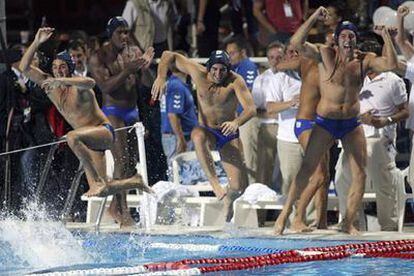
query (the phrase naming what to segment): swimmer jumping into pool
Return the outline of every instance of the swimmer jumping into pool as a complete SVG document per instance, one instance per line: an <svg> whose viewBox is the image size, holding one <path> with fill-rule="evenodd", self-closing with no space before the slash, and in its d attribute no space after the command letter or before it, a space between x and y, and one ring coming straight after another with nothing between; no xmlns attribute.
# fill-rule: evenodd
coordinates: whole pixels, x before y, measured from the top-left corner
<svg viewBox="0 0 414 276"><path fill-rule="evenodd" d="M106 178L106 168L104 151L110 148L114 140L115 133L114 129L98 106L94 93L92 89L95 85L95 80L85 77L71 77L75 66L68 52L58 53L52 64L53 77L50 75L31 65L34 55L40 45L46 41L52 36L54 28L40 28L37 33L34 40L24 55L20 63L19 68L25 75L34 82L42 87L48 96L68 123L75 129L67 133L67 140L68 144L83 165L88 181L90 189L85 195L88 196L97 196L101 197L113 194L123 190L134 189L139 189L148 192L153 192L143 181L141 176L137 174L129 178L109 182Z"/></svg>

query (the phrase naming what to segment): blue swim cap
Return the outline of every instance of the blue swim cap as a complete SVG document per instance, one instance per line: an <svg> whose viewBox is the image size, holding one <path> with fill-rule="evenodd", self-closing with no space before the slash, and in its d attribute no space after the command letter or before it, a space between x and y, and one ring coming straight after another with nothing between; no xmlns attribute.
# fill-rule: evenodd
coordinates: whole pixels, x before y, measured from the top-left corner
<svg viewBox="0 0 414 276"><path fill-rule="evenodd" d="M210 71L211 67L215 64L222 64L228 69L226 70L230 70L231 67L230 58L227 52L222 50L216 50L211 53L209 58L207 61L206 66L208 71Z"/></svg>
<svg viewBox="0 0 414 276"><path fill-rule="evenodd" d="M124 18L120 16L115 16L117 17L112 17L108 22L106 28L107 33L109 38L111 38L113 33L118 27L122 26L127 28L129 27L127 22Z"/></svg>
<svg viewBox="0 0 414 276"><path fill-rule="evenodd" d="M73 61L71 56L67 50L64 50L56 55L56 59L62 60L62 61L66 62L67 65L69 69L70 74L74 74L73 73L75 69L75 65L74 61Z"/></svg>
<svg viewBox="0 0 414 276"><path fill-rule="evenodd" d="M349 30L354 32L355 33L357 40L358 38L358 29L356 26L356 25L349 21L342 21L344 22L340 22L337 26L334 35L335 42L338 43L338 39L340 34L343 30Z"/></svg>

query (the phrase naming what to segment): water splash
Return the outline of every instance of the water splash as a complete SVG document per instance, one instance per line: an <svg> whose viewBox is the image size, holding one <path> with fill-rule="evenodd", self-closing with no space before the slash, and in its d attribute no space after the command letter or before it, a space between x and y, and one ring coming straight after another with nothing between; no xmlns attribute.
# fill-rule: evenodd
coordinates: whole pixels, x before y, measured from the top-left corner
<svg viewBox="0 0 414 276"><path fill-rule="evenodd" d="M19 263L28 269L41 269L79 264L85 264L91 261L89 255L85 253L80 243L65 227L61 222L55 221L49 218L45 207L33 202L27 202L26 209L22 211L23 219L9 214L0 214L0 244L9 248L13 255L8 256L9 260L2 260L0 257L0 263Z"/></svg>

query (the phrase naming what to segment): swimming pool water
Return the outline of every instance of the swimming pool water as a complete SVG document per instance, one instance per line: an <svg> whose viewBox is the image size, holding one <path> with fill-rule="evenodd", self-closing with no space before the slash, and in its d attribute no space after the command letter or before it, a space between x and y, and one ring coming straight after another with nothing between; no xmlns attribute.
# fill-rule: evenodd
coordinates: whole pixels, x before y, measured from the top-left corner
<svg viewBox="0 0 414 276"><path fill-rule="evenodd" d="M74 239L70 241L77 243L85 257L80 262L68 264L64 262L58 265L49 266L44 258L48 258L46 253L43 257L42 266L33 263L33 258L28 258L24 252L17 252L15 247L0 237L0 274L8 274L13 275L26 273L49 268L53 270L60 266L62 270L77 269L85 269L101 267L133 266L162 261L176 261L187 258L222 257L260 255L260 253L248 252L241 252L193 251L152 248L151 244L157 243L172 244L199 244L256 247L282 249L295 249L318 246L330 246L352 242L346 241L337 241L294 239L255 238L250 237L224 238L209 236L189 236L185 235L179 236L164 236L132 234L105 234L97 235L92 233L72 232ZM409 260L377 258L379 259L348 258L342 260L286 264L247 271L222 272L208 275L412 275L414 268L414 262ZM56 237L49 242L54 242ZM21 247L19 251L25 251ZM62 260L66 259L62 256Z"/></svg>

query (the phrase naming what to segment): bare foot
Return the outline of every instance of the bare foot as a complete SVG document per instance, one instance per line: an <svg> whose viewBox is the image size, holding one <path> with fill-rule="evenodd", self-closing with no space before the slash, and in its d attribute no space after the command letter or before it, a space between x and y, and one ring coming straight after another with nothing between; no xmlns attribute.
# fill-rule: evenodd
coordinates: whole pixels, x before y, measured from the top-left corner
<svg viewBox="0 0 414 276"><path fill-rule="evenodd" d="M343 224L342 225L340 229L341 232L347 233L354 236L359 235L360 235L360 233L353 225L349 225Z"/></svg>
<svg viewBox="0 0 414 276"><path fill-rule="evenodd" d="M226 197L227 193L226 191L221 185L217 184L212 184L212 188L215 195L218 199L220 201L224 199Z"/></svg>
<svg viewBox="0 0 414 276"><path fill-rule="evenodd" d="M226 222L230 222L233 216L233 204L236 199L241 196L241 191L236 190L228 189L227 193L224 196L224 209L226 213Z"/></svg>
<svg viewBox="0 0 414 276"><path fill-rule="evenodd" d="M312 231L312 229L306 225L306 224L299 220L294 220L289 228L293 231L297 233L313 232Z"/></svg>
<svg viewBox="0 0 414 276"><path fill-rule="evenodd" d="M105 187L105 185L99 186L101 185L90 185L90 186L89 190L85 193L84 192L84 196L90 197L95 196L100 196L97 194L100 194Z"/></svg>
<svg viewBox="0 0 414 276"><path fill-rule="evenodd" d="M122 221L120 223L121 228L128 227L136 225L136 223L134 219L133 219L129 213L128 211L127 213L123 213L122 217Z"/></svg>
<svg viewBox="0 0 414 276"><path fill-rule="evenodd" d="M317 221L315 225L316 229L328 229L327 222L325 221L323 222L319 221L318 223Z"/></svg>
<svg viewBox="0 0 414 276"><path fill-rule="evenodd" d="M283 213L281 213L275 223L274 228L274 234L277 235L282 235L284 230L286 226L286 222L287 218L284 218L284 217Z"/></svg>
<svg viewBox="0 0 414 276"><path fill-rule="evenodd" d="M142 177L138 174L136 174L131 178L133 182L137 183L136 189L137 187L137 189L151 194L155 194L154 190L148 186L144 183Z"/></svg>

